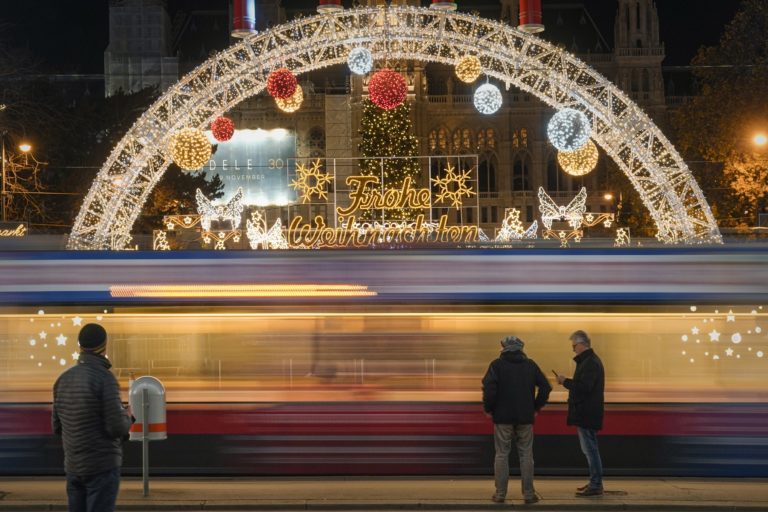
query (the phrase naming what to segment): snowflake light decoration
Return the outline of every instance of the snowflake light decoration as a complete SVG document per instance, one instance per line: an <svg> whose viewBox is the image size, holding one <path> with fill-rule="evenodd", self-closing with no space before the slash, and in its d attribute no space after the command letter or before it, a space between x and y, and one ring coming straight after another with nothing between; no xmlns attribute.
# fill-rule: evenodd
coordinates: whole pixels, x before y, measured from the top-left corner
<svg viewBox="0 0 768 512"><path fill-rule="evenodd" d="M436 197L436 201L441 202L446 202L450 201L452 206L458 210L462 205L462 196L470 197L476 195L472 188L467 186L467 181L469 181L471 176L471 169L457 173L455 167L449 163L445 171L444 178L439 176L431 180L435 185L439 187L439 191Z"/></svg>
<svg viewBox="0 0 768 512"><path fill-rule="evenodd" d="M235 230L240 226L242 214L244 208L243 203L243 188L238 188L237 192L229 202L223 205L215 205L204 195L200 189L196 189L196 197L201 226L206 231L210 231L212 220L226 221L231 221L231 229Z"/></svg>
<svg viewBox="0 0 768 512"><path fill-rule="evenodd" d="M310 201L312 196L315 195L322 199L327 199L327 185L333 181L333 177L322 171L322 167L319 158L309 167L303 163L299 164L296 169L296 178L288 185L299 192L302 200L302 204Z"/></svg>
<svg viewBox="0 0 768 512"><path fill-rule="evenodd" d="M374 62L372 54L367 48L359 47L352 50L349 55L347 61L349 67L352 72L357 75L364 75L370 72L373 68L373 64Z"/></svg>
<svg viewBox="0 0 768 512"><path fill-rule="evenodd" d="M503 101L502 95L499 89L494 84L486 83L477 89L474 95L474 104L477 110L481 113L488 115L495 113L501 108Z"/></svg>
<svg viewBox="0 0 768 512"><path fill-rule="evenodd" d="M559 111L553 116L548 125L547 132L550 141L559 151L575 151L583 147L589 139L592 129L591 123L589 119L583 112L570 108L566 108Z"/></svg>

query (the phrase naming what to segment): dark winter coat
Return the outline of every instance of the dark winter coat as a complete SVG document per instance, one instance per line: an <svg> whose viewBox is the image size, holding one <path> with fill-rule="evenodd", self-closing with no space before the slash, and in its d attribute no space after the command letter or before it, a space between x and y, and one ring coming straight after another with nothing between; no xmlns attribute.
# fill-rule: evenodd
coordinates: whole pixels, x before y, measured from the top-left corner
<svg viewBox="0 0 768 512"><path fill-rule="evenodd" d="M552 389L546 378L536 363L520 351L502 353L500 357L491 363L482 381L484 410L493 416L494 424L533 424L535 413L545 405ZM537 386L539 393L534 394Z"/></svg>
<svg viewBox="0 0 768 512"><path fill-rule="evenodd" d="M65 457L65 472L80 476L97 474L122 466L122 440L128 433L133 420L122 404L117 380L109 370L111 364L104 356L88 353L81 353L77 364L62 374L55 383L53 390L53 405L52 424L54 433L62 437Z"/></svg>
<svg viewBox="0 0 768 512"><path fill-rule="evenodd" d="M594 351L590 348L573 358L577 365L573 378L564 380L564 387L569 390L567 424L592 429L599 430L603 428L605 374L601 360Z"/></svg>

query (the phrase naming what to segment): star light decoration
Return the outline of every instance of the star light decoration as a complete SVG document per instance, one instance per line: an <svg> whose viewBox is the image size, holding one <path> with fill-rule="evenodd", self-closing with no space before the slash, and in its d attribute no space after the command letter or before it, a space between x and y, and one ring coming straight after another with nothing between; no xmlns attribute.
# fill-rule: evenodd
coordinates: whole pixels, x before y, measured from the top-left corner
<svg viewBox="0 0 768 512"><path fill-rule="evenodd" d="M286 99L275 98L276 105L283 111L287 113L291 113L295 112L299 110L304 100L303 90L301 86L297 85L295 92L292 96Z"/></svg>
<svg viewBox="0 0 768 512"><path fill-rule="evenodd" d="M503 99L501 92L494 84L487 83L480 86L476 91L474 95L474 104L476 108L480 113L488 115L495 113L502 107Z"/></svg>
<svg viewBox="0 0 768 512"><path fill-rule="evenodd" d="M230 201L222 205L215 205L204 195L200 189L196 189L196 194L197 206L201 225L205 231L210 231L212 220L231 221L231 230L236 230L241 224L242 213L244 209L243 200L243 189L240 187Z"/></svg>
<svg viewBox="0 0 768 512"><path fill-rule="evenodd" d="M251 249L255 250L259 248L264 250L275 249L289 249L289 244L282 231L282 220L278 217L272 227L268 229L265 212L256 210L251 215L251 219L246 222L247 235Z"/></svg>
<svg viewBox="0 0 768 512"><path fill-rule="evenodd" d="M504 23L459 12L441 12L439 22L447 30L436 34L434 16L426 16L423 8L398 5L352 9L334 19L333 30L329 31L327 22L315 16L299 18L259 33L216 54L162 94L149 110L141 116L114 147L83 202L68 240L68 249L89 250L127 247L127 237L147 198L167 168L167 162L154 157L159 152L166 151L169 133L180 120L192 123L216 115L262 91L269 66L287 59L302 63L302 72L311 72L338 63L339 50L361 33L373 44L388 48L406 38L414 44L401 45L397 58L431 62L443 61L437 50L455 58L481 46L483 55L504 57L489 59L483 69L506 83L520 87L545 102L563 109L576 95L584 98L600 131L602 147L614 157L619 168L638 184L638 194L656 221L659 240L665 243L723 243L719 229L705 198L684 160L650 117L611 81L579 58L544 40L530 36ZM223 95L221 84L238 83ZM118 207L126 215L113 215ZM117 179L123 179L119 187L114 186ZM276 39L287 44L272 44Z"/></svg>
<svg viewBox="0 0 768 512"><path fill-rule="evenodd" d="M598 149L592 140L589 140L584 146L574 151L559 151L557 155L558 162L565 173L574 176L583 176L589 173L596 167L599 157Z"/></svg>
<svg viewBox="0 0 768 512"><path fill-rule="evenodd" d="M371 51L363 47L359 47L354 49L349 53L347 61L349 67L352 72L357 75L364 75L370 72L373 68L374 61Z"/></svg>
<svg viewBox="0 0 768 512"><path fill-rule="evenodd" d="M210 160L212 153L212 147L207 137L202 131L192 128L185 128L174 135L171 140L170 151L172 160L183 170L197 170L203 167Z"/></svg>
<svg viewBox="0 0 768 512"><path fill-rule="evenodd" d="M459 59L455 67L455 74L463 83L473 83L479 78L482 72L482 68L480 60L475 55L466 55Z"/></svg>
<svg viewBox="0 0 768 512"><path fill-rule="evenodd" d="M302 204L310 202L313 195L317 195L320 199L327 199L327 185L333 181L333 177L322 171L322 165L319 158L309 166L303 163L299 164L296 169L296 178L288 185L298 191L302 200Z"/></svg>
<svg viewBox="0 0 768 512"><path fill-rule="evenodd" d="M516 208L510 208L505 210L505 217L502 222L502 226L495 239L496 242L510 242L514 240L531 239L536 239L538 230L538 221L535 220L526 231L520 219L520 210Z"/></svg>
<svg viewBox="0 0 768 512"><path fill-rule="evenodd" d="M466 184L471 178L471 169L463 171L457 173L455 167L449 163L444 171L445 173L443 177L439 176L431 180L439 189L436 198L436 202L450 202L452 206L458 210L462 205L462 196L470 197L477 194Z"/></svg>
<svg viewBox="0 0 768 512"><path fill-rule="evenodd" d="M373 75L370 80L368 85L369 95L372 102L376 105L385 110L391 110L401 105L407 99L407 85L405 79L400 73L388 68L384 68Z"/></svg>
<svg viewBox="0 0 768 512"><path fill-rule="evenodd" d="M692 364L703 360L722 361L741 360L746 362L766 359L766 343L768 342L764 330L763 306L750 308L748 312L736 313L731 309L725 314L720 313L719 309L715 309L712 315L699 311L698 306L690 306L691 312L699 312L696 318L685 314L684 318L690 318L691 325L680 337L683 348L680 354Z"/></svg>
<svg viewBox="0 0 768 512"><path fill-rule="evenodd" d="M559 151L575 151L583 147L589 140L592 129L591 123L588 117L582 112L568 107L557 112L552 118L548 124L547 133L550 141Z"/></svg>
<svg viewBox="0 0 768 512"><path fill-rule="evenodd" d="M80 354L77 344L77 336L84 322L86 315L77 315L72 316L47 314L44 310L40 310L36 313L29 315L29 329L23 339L21 348L28 354L25 358L35 370L45 372L60 372L63 367L75 363L78 359ZM39 320L49 327L51 331L39 330ZM100 322L103 317L99 316L96 322ZM87 322L95 322L88 318Z"/></svg>

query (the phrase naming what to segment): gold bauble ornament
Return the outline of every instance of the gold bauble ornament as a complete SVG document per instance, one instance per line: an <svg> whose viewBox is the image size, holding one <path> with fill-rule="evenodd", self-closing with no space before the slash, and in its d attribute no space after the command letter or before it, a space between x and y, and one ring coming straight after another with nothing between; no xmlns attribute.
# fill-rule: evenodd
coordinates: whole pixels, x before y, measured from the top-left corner
<svg viewBox="0 0 768 512"><path fill-rule="evenodd" d="M276 104L281 110L287 113L292 113L297 111L301 106L304 100L303 91L300 85L297 85L295 93L291 97L284 99L275 98Z"/></svg>
<svg viewBox="0 0 768 512"><path fill-rule="evenodd" d="M598 162L599 154L597 147L590 139L582 148L575 151L562 151L558 152L558 161L562 169L567 173L573 176L584 176L593 170L596 166Z"/></svg>
<svg viewBox="0 0 768 512"><path fill-rule="evenodd" d="M478 79L482 72L482 68L480 60L476 56L468 55L461 58L457 63L455 67L455 74L462 82L469 83L473 83Z"/></svg>
<svg viewBox="0 0 768 512"><path fill-rule="evenodd" d="M200 130L192 128L185 128L175 134L172 138L170 146L171 158L182 170L198 170L211 160L212 150L211 144L205 134Z"/></svg>

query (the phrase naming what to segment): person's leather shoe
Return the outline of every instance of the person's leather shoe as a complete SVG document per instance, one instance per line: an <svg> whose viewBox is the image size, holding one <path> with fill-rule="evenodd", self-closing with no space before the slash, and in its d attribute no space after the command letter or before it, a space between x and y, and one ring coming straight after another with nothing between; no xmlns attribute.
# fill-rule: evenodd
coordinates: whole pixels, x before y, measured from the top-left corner
<svg viewBox="0 0 768 512"><path fill-rule="evenodd" d="M495 494L491 498L494 503L504 503L506 497Z"/></svg>
<svg viewBox="0 0 768 512"><path fill-rule="evenodd" d="M538 502L540 500L538 496L535 496L531 498L526 498L524 501L525 504L528 505L534 504Z"/></svg>
<svg viewBox="0 0 768 512"><path fill-rule="evenodd" d="M584 497L599 496L603 495L603 489L601 488L596 489L594 488L587 488L586 490L580 491L576 493L576 496L580 497Z"/></svg>
<svg viewBox="0 0 768 512"><path fill-rule="evenodd" d="M584 491L588 489L589 488L589 484L585 484L585 485L578 487L577 486L577 491Z"/></svg>

